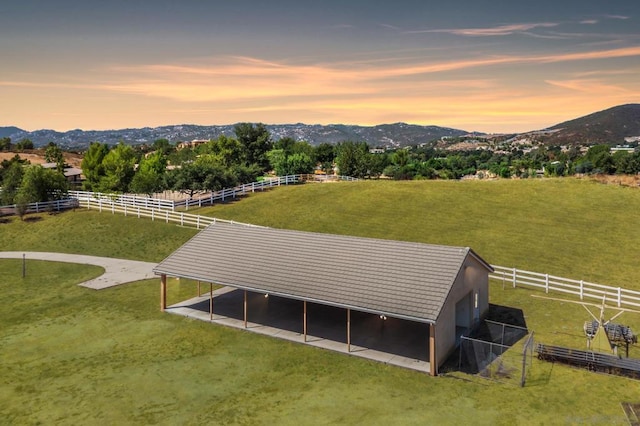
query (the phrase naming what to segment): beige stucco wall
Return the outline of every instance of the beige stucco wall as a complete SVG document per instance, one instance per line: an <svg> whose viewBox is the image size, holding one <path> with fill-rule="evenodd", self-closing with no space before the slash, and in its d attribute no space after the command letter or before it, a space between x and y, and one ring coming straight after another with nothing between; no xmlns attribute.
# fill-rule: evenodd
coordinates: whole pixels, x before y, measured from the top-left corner
<svg viewBox="0 0 640 426"><path fill-rule="evenodd" d="M437 364L441 365L455 348L456 334L456 303L472 292L471 298L472 308L471 313L474 319L483 317L487 310L489 305L488 282L488 270L477 259L472 256L468 256L455 281L436 323L436 354ZM478 296L478 305L475 309L475 296L476 292Z"/></svg>

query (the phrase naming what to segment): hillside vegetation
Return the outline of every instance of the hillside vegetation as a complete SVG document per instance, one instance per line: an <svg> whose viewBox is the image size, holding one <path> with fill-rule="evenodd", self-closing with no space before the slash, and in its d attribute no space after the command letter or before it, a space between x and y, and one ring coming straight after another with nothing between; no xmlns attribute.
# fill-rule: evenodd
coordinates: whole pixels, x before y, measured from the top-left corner
<svg viewBox="0 0 640 426"><path fill-rule="evenodd" d="M420 373L255 334L161 313L158 308L158 280L148 280L99 291L79 287L74 284L96 276L99 268L28 260L26 280L21 278L20 260L0 260L0 303L11 309L0 310L2 361L0 365L0 415L10 424L149 424L319 424L464 424L470 422L487 425L593 423L626 424L620 402L637 400L637 381L531 360L526 387L520 388L458 373L432 378ZM574 180L479 182L365 182L282 187L198 212L235 220L291 229L471 246L489 262L632 287L640 269L633 261L638 236L640 193L634 189ZM48 250L159 261L198 231L169 224L80 209L56 215L32 215L27 222L5 217L0 225L1 250ZM528 289L505 289L493 282L490 303L521 309L537 341L583 348L582 322L589 317L581 306L531 298ZM196 286L187 280L169 280L169 304L195 295ZM638 315L624 314L622 321L638 331ZM636 347L630 354L638 358Z"/></svg>

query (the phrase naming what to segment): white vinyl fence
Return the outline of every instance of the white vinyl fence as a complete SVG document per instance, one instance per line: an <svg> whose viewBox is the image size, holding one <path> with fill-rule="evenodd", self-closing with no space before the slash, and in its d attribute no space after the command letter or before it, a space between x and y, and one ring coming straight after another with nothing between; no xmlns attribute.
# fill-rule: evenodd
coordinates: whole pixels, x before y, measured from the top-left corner
<svg viewBox="0 0 640 426"><path fill-rule="evenodd" d="M78 207L79 203L77 199L69 198L46 202L27 203L26 213L35 213L66 210ZM0 206L0 212L5 211L10 212L9 214L17 213L18 205L14 204L12 205Z"/></svg>
<svg viewBox="0 0 640 426"><path fill-rule="evenodd" d="M249 224L233 221L175 211L167 209L163 209L133 205L121 204L112 202L110 203L105 200L99 199L86 199L80 202L80 206L105 212L124 214L126 216L133 216L139 218L149 218L153 221L162 221L168 223L173 223L181 226L194 227L198 229L204 228L213 223L220 222L259 227L258 225Z"/></svg>
<svg viewBox="0 0 640 426"><path fill-rule="evenodd" d="M619 287L615 287L592 283L581 280L576 280L545 274L494 265L492 265L495 271L489 278L502 282L503 286L508 285L514 287L530 287L544 290L546 294L550 292L569 294L574 296L578 296L579 300L583 300L587 299L592 300L596 303L600 303L604 302L621 308L640 309L640 291L629 290Z"/></svg>
<svg viewBox="0 0 640 426"><path fill-rule="evenodd" d="M149 209L165 209L174 211L178 208L184 207L187 211L190 207L196 206L200 207L212 204L217 201L224 201L250 193L284 185L294 184L302 182L349 181L355 181L359 179L345 176L307 175L290 175L281 177L268 178L261 181L245 184L205 194L197 194L195 197L178 201L146 197L138 195L126 195L90 192L86 191L69 191L69 197L75 198L84 204L86 200L131 207L143 207Z"/></svg>

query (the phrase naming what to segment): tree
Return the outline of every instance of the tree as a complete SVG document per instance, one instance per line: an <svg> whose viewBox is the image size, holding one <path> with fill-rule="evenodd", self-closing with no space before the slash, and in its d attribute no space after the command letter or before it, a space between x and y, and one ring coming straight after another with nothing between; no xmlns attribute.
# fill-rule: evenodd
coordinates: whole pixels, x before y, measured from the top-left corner
<svg viewBox="0 0 640 426"><path fill-rule="evenodd" d="M17 153L11 159L7 160L2 160L0 163L0 182L4 177L4 175L14 163L16 163L22 166L30 164L30 161L26 159L22 159Z"/></svg>
<svg viewBox="0 0 640 426"><path fill-rule="evenodd" d="M409 153L407 149L399 149L393 153L391 160L393 164L397 166L402 167L406 166L409 162L410 158L409 157Z"/></svg>
<svg viewBox="0 0 640 426"><path fill-rule="evenodd" d="M25 169L21 184L15 197L24 202L30 203L51 201L61 199L65 197L67 193L68 185L66 178L62 174L50 169L45 169L39 165L32 165Z"/></svg>
<svg viewBox="0 0 640 426"><path fill-rule="evenodd" d="M245 151L243 146L237 139L228 137L224 135L222 135L206 144L206 153L213 155L218 163L228 167L235 165L243 164L245 160Z"/></svg>
<svg viewBox="0 0 640 426"><path fill-rule="evenodd" d="M369 159L370 155L368 145L364 142L357 143L349 141L340 143L336 147L337 155L335 159L340 175L362 178L370 175L369 170Z"/></svg>
<svg viewBox="0 0 640 426"><path fill-rule="evenodd" d="M238 140L244 149L245 155L245 160L247 165L256 164L264 171L268 170L269 162L266 153L271 150L272 146L271 137L264 124L260 123L254 125L250 123L240 123L235 126L234 131Z"/></svg>
<svg viewBox="0 0 640 426"><path fill-rule="evenodd" d="M0 139L0 151L11 151L13 145L12 145L10 137L3 137L1 138Z"/></svg>
<svg viewBox="0 0 640 426"><path fill-rule="evenodd" d="M136 160L136 154L132 147L121 142L106 155L102 162L104 169L104 176L100 179L99 186L100 191L105 192L127 192L130 183L135 173L134 169Z"/></svg>
<svg viewBox="0 0 640 426"><path fill-rule="evenodd" d="M28 138L24 138L17 143L16 142L15 149L19 151L28 150L34 149L34 145L32 141Z"/></svg>
<svg viewBox="0 0 640 426"><path fill-rule="evenodd" d="M328 174L333 172L333 165L335 158L335 153L334 146L329 143L322 143L315 147L314 152L314 157L316 162L320 164L323 171Z"/></svg>
<svg viewBox="0 0 640 426"><path fill-rule="evenodd" d="M2 182L2 190L0 193L0 205L7 205L14 204L14 200L22 181L24 173L23 166L20 162L12 162L11 164L3 175Z"/></svg>
<svg viewBox="0 0 640 426"><path fill-rule="evenodd" d="M45 161L49 163L56 163L56 167L59 173L64 173L64 166L65 162L63 152L54 142L50 142L45 150Z"/></svg>
<svg viewBox="0 0 640 426"><path fill-rule="evenodd" d="M285 172L286 168L286 163L287 155L284 149L280 148L281 149L273 149L267 153L267 158L268 158L272 168L276 174L276 175L281 176L285 176L288 174Z"/></svg>
<svg viewBox="0 0 640 426"><path fill-rule="evenodd" d="M146 194L150 196L155 193L164 189L164 178L167 162L166 158L161 151L155 151L141 161L137 170L130 184L130 190L133 192Z"/></svg>
<svg viewBox="0 0 640 426"><path fill-rule="evenodd" d="M191 199L195 193L203 191L213 191L221 189L227 186L234 186L228 184L233 181L222 167L204 162L185 163L179 168L174 170L171 174L171 189L187 194Z"/></svg>
<svg viewBox="0 0 640 426"><path fill-rule="evenodd" d="M296 143L295 139L294 139L290 137L285 137L280 139L274 144L273 149L281 150L287 155L291 155L294 151L294 147Z"/></svg>
<svg viewBox="0 0 640 426"><path fill-rule="evenodd" d="M109 152L109 146L98 142L92 142L83 159L81 165L82 170L85 177L85 181L83 185L86 190L93 191L98 189L100 181L105 175L105 171L103 161L106 156Z"/></svg>
<svg viewBox="0 0 640 426"><path fill-rule="evenodd" d="M593 173L601 173L610 174L614 172L614 167L613 160L610 154L610 147L607 145L595 145L590 147L585 155L585 159L593 164Z"/></svg>
<svg viewBox="0 0 640 426"><path fill-rule="evenodd" d="M174 151L175 151L175 146L174 146L166 139L162 138L154 141L152 145L152 150L156 152L159 152L165 156Z"/></svg>

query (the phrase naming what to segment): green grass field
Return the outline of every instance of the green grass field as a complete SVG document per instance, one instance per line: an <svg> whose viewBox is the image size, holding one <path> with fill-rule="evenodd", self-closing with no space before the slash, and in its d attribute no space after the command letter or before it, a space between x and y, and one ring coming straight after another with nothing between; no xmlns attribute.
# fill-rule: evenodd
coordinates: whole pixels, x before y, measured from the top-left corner
<svg viewBox="0 0 640 426"><path fill-rule="evenodd" d="M29 261L25 280L21 278L21 261L0 259L0 416L6 424L463 424L626 424L620 401L640 402L640 382L533 360L527 385L521 388L456 373L436 377L279 340L161 313L158 308L158 280L149 280L100 291L88 290L75 284L101 273L96 267ZM515 182L369 182L294 186L252 195L238 202L202 209L201 214L285 228L470 246L491 263L635 288L640 267L632 262L639 231L640 191L573 180L544 180ZM60 251L158 261L195 234L195 230L145 220L79 210L24 223L14 218L0 225L0 247L4 250ZM530 298L531 291L506 288L494 282L490 302L524 310L528 325L543 342L585 347L581 327L586 315L582 307ZM195 295L194 283L172 280L169 285L170 303ZM640 315L624 314L621 319L640 331Z"/></svg>

